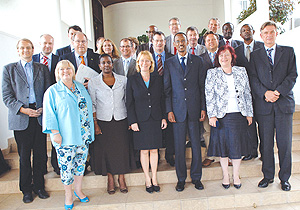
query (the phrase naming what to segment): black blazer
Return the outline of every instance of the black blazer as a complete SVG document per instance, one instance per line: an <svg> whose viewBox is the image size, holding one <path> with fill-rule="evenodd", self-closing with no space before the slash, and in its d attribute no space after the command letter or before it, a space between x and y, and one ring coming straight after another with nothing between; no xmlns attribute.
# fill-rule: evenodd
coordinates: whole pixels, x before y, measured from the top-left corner
<svg viewBox="0 0 300 210"><path fill-rule="evenodd" d="M261 114L263 115L270 114L273 108L273 103L265 101L264 93L268 90L277 90L280 94L279 99L275 102L283 113L293 113L295 110L295 103L293 94L292 90L295 84L297 76L296 62L295 55L293 48L291 47L276 45L273 67L270 65L266 51L264 47L252 52L250 60L250 80L253 93L255 99L254 104L256 114Z"/></svg>
<svg viewBox="0 0 300 210"><path fill-rule="evenodd" d="M55 74L55 70L56 66L59 61L59 56L52 54L51 63L51 68L50 75L51 85L55 83L56 83ZM32 56L33 61L36 62L40 62L40 53L38 54L36 54Z"/></svg>
<svg viewBox="0 0 300 210"><path fill-rule="evenodd" d="M198 40L198 44L203 45L205 46L204 37L205 36L200 36ZM219 39L219 41L223 39L223 36L219 34L218 33Z"/></svg>
<svg viewBox="0 0 300 210"><path fill-rule="evenodd" d="M88 50L87 49L87 54L88 66L93 69L99 73L101 72L99 68L99 54L92 52L94 51ZM75 54L74 52L70 52L72 53L65 54L60 57L60 60L68 60L73 64L75 68L75 72L77 72L77 65L76 61Z"/></svg>
<svg viewBox="0 0 300 210"><path fill-rule="evenodd" d="M69 45L67 46L66 46L62 48L57 49L55 54L60 57L65 54L70 53L71 53L71 46Z"/></svg>
<svg viewBox="0 0 300 210"><path fill-rule="evenodd" d="M146 51L144 50L150 51L149 44L149 42L139 45L136 53L137 55L142 51Z"/></svg>
<svg viewBox="0 0 300 210"><path fill-rule="evenodd" d="M235 49L236 57L237 55L236 62L236 66L240 66L245 67L249 75L248 69L250 68L250 63L245 56L244 49L244 43L242 44L236 48ZM259 41L255 41L254 39L254 44L253 51L254 51L263 47L264 47L264 43Z"/></svg>
<svg viewBox="0 0 300 210"><path fill-rule="evenodd" d="M155 53L152 54L152 55L155 65L153 74L155 71L155 73L159 73L157 71L157 65L155 61ZM165 51L165 60L166 60L171 57L173 56L173 55Z"/></svg>
<svg viewBox="0 0 300 210"><path fill-rule="evenodd" d="M163 82L161 77L157 74L150 73L150 79L149 88L147 88L144 82L140 73L138 73L129 77L128 78L126 92L126 102L128 121L129 125L135 123L147 121L151 117L156 120L166 119L164 98L163 95Z"/></svg>

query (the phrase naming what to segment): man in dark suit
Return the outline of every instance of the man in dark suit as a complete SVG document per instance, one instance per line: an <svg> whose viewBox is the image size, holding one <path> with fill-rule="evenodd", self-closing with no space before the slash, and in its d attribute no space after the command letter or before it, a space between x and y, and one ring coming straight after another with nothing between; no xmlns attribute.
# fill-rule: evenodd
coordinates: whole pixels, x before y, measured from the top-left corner
<svg viewBox="0 0 300 210"><path fill-rule="evenodd" d="M164 67L164 90L166 98L166 110L168 114L168 119L173 125L175 152L175 164L178 181L176 187L176 191L183 191L184 189L187 172L185 157L185 144L187 131L188 129L189 137L192 147L192 162L190 171L192 182L195 186L196 189L202 190L204 188L201 182L202 170L202 166L199 124L199 119L204 119L206 114L205 110L204 89L203 79L200 78L205 76L201 75L203 63L201 57L187 53L187 38L185 34L179 31L174 37L174 45L177 48L178 54L166 60Z"/></svg>
<svg viewBox="0 0 300 210"><path fill-rule="evenodd" d="M41 53L33 55L32 57L32 61L41 63L47 66L49 70L50 74L51 84L54 84L56 81L55 76L55 72L56 64L57 64L59 60L59 56L57 56L52 53L54 44L54 39L51 35L47 34L43 34L40 38L40 43L39 43L42 49ZM52 145L51 158L51 164L55 172L59 175L60 171L57 160L57 156L55 148Z"/></svg>
<svg viewBox="0 0 300 210"><path fill-rule="evenodd" d="M232 37L234 30L234 25L232 23L228 22L226 23L222 26L223 40L222 38L219 42L219 47L221 47L226 44L227 44L234 48L238 47L238 46L243 43L242 42L238 40L233 40Z"/></svg>
<svg viewBox="0 0 300 210"><path fill-rule="evenodd" d="M207 51L199 56L203 59L203 69L204 71L202 79L205 80L206 76L207 70L214 67L215 56L217 52L218 48L219 40L218 35L210 31L205 34L203 38ZM207 153L208 148L209 144L209 137L210 127L208 123L208 119L206 118L203 122L204 128L205 135L203 135L205 140L206 152ZM205 159L202 163L202 167L207 167L211 165L215 160L215 158L213 157L209 157L205 153ZM205 81L202 82L205 83Z"/></svg>
<svg viewBox="0 0 300 210"><path fill-rule="evenodd" d="M250 64L250 53L260 48L264 47L264 45L262 42L256 41L253 38L255 31L252 26L253 25L245 24L241 27L240 32L240 36L243 38L244 42L235 49L235 52L237 56L236 60L236 64L237 66L241 66L246 68L247 72L249 72ZM249 127L248 125L247 134L248 138L249 136L249 149L250 154L245 156L242 160L246 161L247 160L251 160L252 158L256 158L258 155L257 149L258 147L258 141L256 123L255 118L253 118L252 123ZM260 152L262 153L262 151L260 148Z"/></svg>
<svg viewBox="0 0 300 210"><path fill-rule="evenodd" d="M276 24L271 21L267 21L260 27L261 37L264 42L264 47L252 52L250 60L251 67L250 70L250 78L253 94L256 119L258 123L262 152L262 170L264 177L257 186L263 188L274 182L275 167L274 156L274 133L276 129L276 140L278 149L279 163L280 169L279 174L279 178L281 182L281 190L288 191L292 188L288 180L290 179L292 163L291 160L292 134L292 127L293 113L295 110L295 103L292 90L296 81L297 73L295 55L294 51L292 47L282 46L276 44L277 30Z"/></svg>
<svg viewBox="0 0 300 210"><path fill-rule="evenodd" d="M77 72L77 70L80 64L86 65L94 70L99 73L101 72L99 68L99 54L97 54L90 50L88 50L88 40L85 34L81 32L78 32L74 34L73 39L74 51L70 53L65 54L60 57L60 60L68 60L73 64L75 68L75 72ZM86 78L86 82L84 84L87 89L88 80L91 78Z"/></svg>
<svg viewBox="0 0 300 210"><path fill-rule="evenodd" d="M153 37L153 43L154 53L152 54L155 65L153 74L157 74L163 77L164 73L164 66L165 60L173 56L172 54L165 52L165 36L163 32L158 31L157 33L156 31ZM175 152L174 145L173 128L172 124L168 122L168 126L167 127L163 132L163 138L164 144L166 148L165 153L165 158L168 163L172 166L176 165L175 164L174 156Z"/></svg>
<svg viewBox="0 0 300 210"><path fill-rule="evenodd" d="M211 18L208 23L208 32L212 32L216 34L220 27L220 22L218 18ZM200 36L198 40L198 44L203 45L205 45L204 36ZM222 40L223 38L223 36L219 34L218 33L219 40Z"/></svg>
<svg viewBox="0 0 300 210"><path fill-rule="evenodd" d="M40 198L45 199L49 197L48 193L44 190L44 173L46 169L46 135L42 133L42 128L43 96L45 91L50 85L50 76L49 71L45 65L31 61L34 49L32 42L27 39L20 39L17 44L17 50L21 60L18 62L6 65L3 69L2 92L3 102L8 108L8 119L9 129L14 131L14 136L17 143L20 165L19 187L23 194L23 203L29 203L33 201L32 191L34 191ZM33 150L33 165L31 162L31 150Z"/></svg>
<svg viewBox="0 0 300 210"><path fill-rule="evenodd" d="M137 54L142 51L147 50L151 52L149 53L154 53L153 44L153 39L154 33L158 31L157 27L154 25L150 25L148 28L148 30L146 32L149 39L149 42L146 43L138 46Z"/></svg>
<svg viewBox="0 0 300 210"><path fill-rule="evenodd" d="M177 54L177 50L175 46L173 45L174 41L174 35L180 31L181 26L179 18L175 17L174 17L169 20L169 27L171 34L172 35L167 36L166 39L166 44L165 51L169 53L174 55Z"/></svg>
<svg viewBox="0 0 300 210"><path fill-rule="evenodd" d="M61 56L65 54L70 53L73 51L74 51L74 47L72 42L72 38L76 32L82 32L82 30L79 26L75 25L68 27L68 37L70 41L70 45L68 45L62 48L58 49L57 48L56 54L57 56Z"/></svg>
<svg viewBox="0 0 300 210"><path fill-rule="evenodd" d="M115 60L114 63L114 67L113 71L118 74L125 76L130 76L136 73L136 61L131 57L131 53L132 43L128 38L123 38L120 42L120 47L121 57Z"/></svg>

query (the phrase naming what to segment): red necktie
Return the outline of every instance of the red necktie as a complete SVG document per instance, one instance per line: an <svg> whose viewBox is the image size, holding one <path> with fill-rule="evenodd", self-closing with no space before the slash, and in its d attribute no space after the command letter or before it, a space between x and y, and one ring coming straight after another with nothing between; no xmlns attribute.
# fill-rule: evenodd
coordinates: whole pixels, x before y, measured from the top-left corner
<svg viewBox="0 0 300 210"><path fill-rule="evenodd" d="M195 48L193 46L192 50L192 54L195 55L195 50L194 52Z"/></svg>
<svg viewBox="0 0 300 210"><path fill-rule="evenodd" d="M161 56L163 55L159 54L158 55L158 59L157 63L158 69L157 70L160 76L164 75L163 74L163 68Z"/></svg>
<svg viewBox="0 0 300 210"><path fill-rule="evenodd" d="M47 66L48 68L48 57L44 56L43 57L43 64Z"/></svg>
<svg viewBox="0 0 300 210"><path fill-rule="evenodd" d="M176 55L177 51L176 47L174 47L174 55Z"/></svg>
<svg viewBox="0 0 300 210"><path fill-rule="evenodd" d="M227 39L226 41L226 45L229 45L229 41Z"/></svg>

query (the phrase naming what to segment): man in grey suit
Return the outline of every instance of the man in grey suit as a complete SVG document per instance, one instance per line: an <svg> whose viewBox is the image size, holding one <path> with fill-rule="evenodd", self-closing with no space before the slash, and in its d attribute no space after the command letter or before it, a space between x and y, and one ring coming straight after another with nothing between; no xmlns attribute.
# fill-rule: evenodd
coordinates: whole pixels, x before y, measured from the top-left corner
<svg viewBox="0 0 300 210"><path fill-rule="evenodd" d="M220 25L220 20L217 18L211 18L208 23L208 31L206 32L212 32L218 35L220 41L221 40L223 39L223 36L219 34L217 34L218 29L219 31ZM198 43L201 45L205 45L204 36L200 36L198 40Z"/></svg>
<svg viewBox="0 0 300 210"><path fill-rule="evenodd" d="M279 173L279 178L281 182L281 189L288 192L291 188L289 181L292 165L291 158L292 136L292 127L293 113L295 110L295 103L292 89L295 84L297 76L295 53L292 47L282 46L276 44L276 38L278 34L276 25L273 21L268 21L261 26L260 35L264 43L264 47L252 52L250 60L250 81L253 94L256 119L258 123L260 142L261 140L262 158L262 170L264 177L257 186L263 188L274 182L275 169L274 154L274 135L276 129L276 140L278 149L279 163L280 168Z"/></svg>
<svg viewBox="0 0 300 210"><path fill-rule="evenodd" d="M177 50L175 46L173 45L174 41L174 35L179 32L179 31L181 27L180 20L176 17L174 17L169 20L169 27L171 34L172 35L167 36L166 39L166 44L165 51L171 54L175 55Z"/></svg>
<svg viewBox="0 0 300 210"><path fill-rule="evenodd" d="M199 36L199 32L197 28L193 26L191 26L187 28L186 33L188 41L187 51L191 54L195 55L199 55L198 56L204 53L205 53L206 50L204 46L199 44L198 43Z"/></svg>
<svg viewBox="0 0 300 210"><path fill-rule="evenodd" d="M238 40L233 40L232 37L234 30L234 25L232 23L228 22L226 23L222 26L223 40L222 38L219 42L219 47L221 47L226 44L227 44L234 48L238 47L238 46L243 43L242 42Z"/></svg>
<svg viewBox="0 0 300 210"><path fill-rule="evenodd" d="M132 42L127 38L123 38L120 42L120 47L121 57L115 60L114 62L114 66L113 71L118 74L125 76L130 76L136 73L136 62L131 56L131 52Z"/></svg>
<svg viewBox="0 0 300 210"><path fill-rule="evenodd" d="M8 108L8 119L9 129L14 131L14 136L17 144L18 152L20 159L20 168L19 187L23 194L23 202L28 203L33 201L32 192L33 190L40 198L45 199L49 197L48 193L44 190L44 173L47 161L46 156L46 135L42 133L42 121L43 94L50 85L50 76L49 71L45 65L31 61L34 49L32 42L27 39L20 39L17 44L17 50L21 60L17 62L6 65L3 69L2 92L3 102ZM31 150L33 150L33 165L31 162ZM30 168L32 164L34 168Z"/></svg>
<svg viewBox="0 0 300 210"><path fill-rule="evenodd" d="M176 191L184 191L185 181L187 177L187 171L185 157L185 145L187 130L189 134L189 138L191 142L192 150L192 162L190 171L192 182L195 186L196 189L201 190L204 188L201 182L202 170L202 165L199 125L199 120L205 119L206 111L205 111L204 88L203 72L202 65L203 67L202 59L198 56L193 55L187 52L187 38L185 34L181 32L174 35L174 44L177 48L178 54L166 60L164 67L164 89L166 100L166 110L168 114L168 119L173 125L175 152L175 164L178 181L176 187Z"/></svg>

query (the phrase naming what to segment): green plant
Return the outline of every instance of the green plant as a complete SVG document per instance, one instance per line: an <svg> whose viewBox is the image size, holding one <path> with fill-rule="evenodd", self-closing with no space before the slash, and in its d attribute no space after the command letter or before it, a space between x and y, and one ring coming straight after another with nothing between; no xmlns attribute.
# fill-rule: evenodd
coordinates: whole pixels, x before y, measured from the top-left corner
<svg viewBox="0 0 300 210"><path fill-rule="evenodd" d="M256 0L250 0L250 4L248 8L247 9L242 11L240 14L237 19L238 19L238 23L240 23L248 17L253 13L255 12L257 8L256 7Z"/></svg>
<svg viewBox="0 0 300 210"><path fill-rule="evenodd" d="M200 37L203 36L204 36L204 35L208 30L205 28L204 27L202 31L199 35Z"/></svg>
<svg viewBox="0 0 300 210"><path fill-rule="evenodd" d="M149 42L149 39L147 35L143 34L143 35L137 37L138 41L139 41L139 45Z"/></svg>

